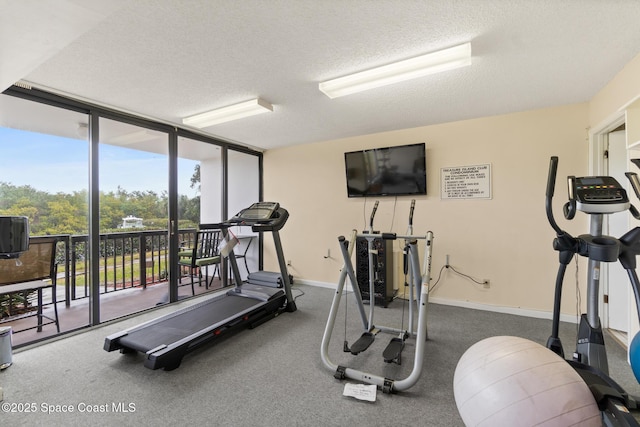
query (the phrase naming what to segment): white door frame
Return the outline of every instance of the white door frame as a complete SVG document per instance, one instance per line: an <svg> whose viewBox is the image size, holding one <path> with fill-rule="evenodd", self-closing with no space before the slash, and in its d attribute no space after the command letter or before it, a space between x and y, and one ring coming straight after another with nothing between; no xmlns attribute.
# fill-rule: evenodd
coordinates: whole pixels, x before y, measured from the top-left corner
<svg viewBox="0 0 640 427"><path fill-rule="evenodd" d="M607 327L611 330L620 331L628 334L630 317L629 306L629 297L632 291L628 274L619 262L606 263L607 268L604 272L608 281L608 286L605 290L608 297ZM607 175L616 179L625 188L632 204L637 206L637 200L629 181L625 175L630 169L629 159L631 154L627 148L626 130L618 130L608 133L608 154L607 158L608 166ZM607 234L618 238L623 235L636 225L629 212L629 211L612 215L606 215L608 222ZM623 335L616 335L620 340L627 341Z"/></svg>
<svg viewBox="0 0 640 427"><path fill-rule="evenodd" d="M602 154L604 151L607 134L624 124L626 119L624 110L611 117L602 125L589 131L589 174L593 176L603 174L605 170L605 163Z"/></svg>
<svg viewBox="0 0 640 427"><path fill-rule="evenodd" d="M608 134L620 126L625 123L626 118L625 111L623 110L612 116L603 124L589 131L589 175L594 176L599 175L603 175L607 174L605 162L604 153L608 139ZM604 272L601 276L601 280L599 292L599 311L601 314L601 320L603 328L609 328L609 308L608 304L604 304L604 296L609 290L607 263L603 263ZM605 223L605 228L609 225Z"/></svg>

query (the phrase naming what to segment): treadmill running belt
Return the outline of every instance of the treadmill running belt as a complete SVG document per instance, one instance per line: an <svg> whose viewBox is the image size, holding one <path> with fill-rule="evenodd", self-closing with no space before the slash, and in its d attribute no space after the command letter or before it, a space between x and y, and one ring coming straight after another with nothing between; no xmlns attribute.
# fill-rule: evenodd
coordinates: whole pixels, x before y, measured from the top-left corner
<svg viewBox="0 0 640 427"><path fill-rule="evenodd" d="M191 310L185 311L179 315L171 317L154 324L150 327L133 330L119 340L123 346L141 352L145 352L163 345L170 345L204 329L216 325L220 326L236 318L238 314L253 307L258 308L265 303L251 298L232 296L226 296L195 307Z"/></svg>

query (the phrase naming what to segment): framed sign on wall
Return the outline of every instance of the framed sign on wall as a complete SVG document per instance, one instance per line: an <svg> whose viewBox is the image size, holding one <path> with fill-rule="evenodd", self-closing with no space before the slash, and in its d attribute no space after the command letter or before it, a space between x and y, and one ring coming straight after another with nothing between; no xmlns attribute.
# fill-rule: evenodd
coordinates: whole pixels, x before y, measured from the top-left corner
<svg viewBox="0 0 640 427"><path fill-rule="evenodd" d="M441 199L445 200L452 199L491 199L491 164L484 164L482 165L476 165L441 168Z"/></svg>

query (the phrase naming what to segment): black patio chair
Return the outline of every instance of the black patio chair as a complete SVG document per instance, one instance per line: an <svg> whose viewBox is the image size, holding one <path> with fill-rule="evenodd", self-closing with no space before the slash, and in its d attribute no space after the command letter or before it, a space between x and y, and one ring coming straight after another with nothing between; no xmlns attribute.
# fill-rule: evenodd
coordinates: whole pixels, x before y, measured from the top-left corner
<svg viewBox="0 0 640 427"><path fill-rule="evenodd" d="M179 266L189 269L190 282L192 290L192 295L195 295L195 282L194 277L198 277L197 283L201 284L204 279L206 290L217 274L220 278L220 268L221 258L218 247L220 243L221 233L219 229L201 229L196 232L195 240L193 248L182 249L179 253ZM210 280L208 273L209 266L214 266L214 270ZM203 268L205 272L204 277L202 273Z"/></svg>

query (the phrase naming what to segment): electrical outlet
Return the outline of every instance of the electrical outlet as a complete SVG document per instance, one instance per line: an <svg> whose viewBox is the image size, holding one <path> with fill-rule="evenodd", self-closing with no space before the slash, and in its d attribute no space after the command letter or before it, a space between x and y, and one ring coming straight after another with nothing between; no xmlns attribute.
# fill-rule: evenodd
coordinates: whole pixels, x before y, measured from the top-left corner
<svg viewBox="0 0 640 427"><path fill-rule="evenodd" d="M287 266L291 266L292 264L291 260L287 260Z"/></svg>
<svg viewBox="0 0 640 427"><path fill-rule="evenodd" d="M447 253L446 257L445 266L447 268L449 268L450 264L449 261L449 256Z"/></svg>
<svg viewBox="0 0 640 427"><path fill-rule="evenodd" d="M491 288L490 287L490 280L488 279L484 279L483 281L483 285L485 289Z"/></svg>

